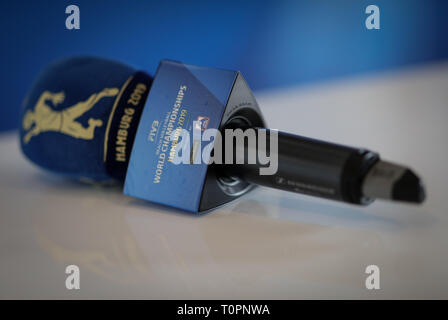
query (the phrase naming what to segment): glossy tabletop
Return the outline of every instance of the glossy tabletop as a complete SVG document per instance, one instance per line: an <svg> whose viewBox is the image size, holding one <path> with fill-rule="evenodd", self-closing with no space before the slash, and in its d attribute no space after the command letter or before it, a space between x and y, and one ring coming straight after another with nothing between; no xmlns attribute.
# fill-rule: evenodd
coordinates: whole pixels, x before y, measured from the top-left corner
<svg viewBox="0 0 448 320"><path fill-rule="evenodd" d="M254 93L271 128L354 146L362 146L379 152L383 158L409 165L422 175L427 188L427 201L420 206L377 201L365 208L264 188L258 188L240 199L203 216L196 216L124 196L119 188L86 185L44 172L26 160L19 150L17 134L0 134L0 298L205 298L254 299L339 298L448 298L448 64L442 63L393 72L292 88ZM377 265L380 270L380 290L367 290L365 284L367 265ZM65 268L73 264L80 268L80 290L67 290Z"/></svg>

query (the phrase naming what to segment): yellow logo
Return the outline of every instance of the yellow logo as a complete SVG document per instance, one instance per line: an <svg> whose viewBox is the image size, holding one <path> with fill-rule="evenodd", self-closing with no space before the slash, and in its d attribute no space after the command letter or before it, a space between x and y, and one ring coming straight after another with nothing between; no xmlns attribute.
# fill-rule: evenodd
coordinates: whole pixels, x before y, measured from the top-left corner
<svg viewBox="0 0 448 320"><path fill-rule="evenodd" d="M88 127L85 127L80 123L75 120L88 111L101 99L107 97L112 97L118 94L119 90L116 88L106 88L98 93L94 93L86 100L60 111L53 110L46 102L50 100L55 108L65 100L65 94L63 91L58 93L52 93L48 91L44 91L41 95L34 109L35 110L28 110L25 115L23 121L23 129L27 131L23 139L24 144L29 142L31 138L38 135L42 132L55 131L80 139L90 140L94 138L94 128L103 126L103 120L91 118L88 121Z"/></svg>

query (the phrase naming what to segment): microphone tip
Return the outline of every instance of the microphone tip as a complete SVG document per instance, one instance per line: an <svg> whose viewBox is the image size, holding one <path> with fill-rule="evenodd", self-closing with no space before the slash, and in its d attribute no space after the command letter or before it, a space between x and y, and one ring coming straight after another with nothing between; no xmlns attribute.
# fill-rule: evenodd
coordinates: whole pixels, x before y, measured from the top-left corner
<svg viewBox="0 0 448 320"><path fill-rule="evenodd" d="M421 179L410 169L404 166L380 160L371 168L364 179L362 188L364 195L370 198L376 198L399 201L414 203L423 203L426 197L425 188Z"/></svg>
<svg viewBox="0 0 448 320"><path fill-rule="evenodd" d="M395 183L393 187L392 194L392 199L395 200L408 202L419 203L423 203L426 197L425 189L422 181L411 169L407 169L401 177Z"/></svg>

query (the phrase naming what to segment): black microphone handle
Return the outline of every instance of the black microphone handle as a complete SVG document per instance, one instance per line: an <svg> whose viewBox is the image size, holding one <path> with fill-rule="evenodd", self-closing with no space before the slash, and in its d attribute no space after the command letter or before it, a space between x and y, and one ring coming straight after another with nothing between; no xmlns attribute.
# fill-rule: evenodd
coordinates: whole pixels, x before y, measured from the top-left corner
<svg viewBox="0 0 448 320"><path fill-rule="evenodd" d="M250 150L245 138L245 164L233 164L223 165L223 174L230 177L242 179L255 184L278 189L357 204L367 204L374 200L363 194L362 189L363 180L367 173L379 159L379 155L366 149L349 147L291 134L278 131L278 171L272 175L260 175L260 168L270 166L261 164L257 155L257 160L255 164L247 164L247 155ZM269 145L271 130L265 128L266 132L266 150L262 150L257 138L256 151L266 152L269 157ZM237 152L236 145L234 151L234 159Z"/></svg>

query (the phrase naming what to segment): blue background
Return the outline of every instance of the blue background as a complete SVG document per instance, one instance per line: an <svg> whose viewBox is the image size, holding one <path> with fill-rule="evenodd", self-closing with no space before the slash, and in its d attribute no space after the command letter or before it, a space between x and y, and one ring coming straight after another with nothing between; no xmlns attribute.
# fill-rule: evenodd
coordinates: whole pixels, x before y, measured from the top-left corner
<svg viewBox="0 0 448 320"><path fill-rule="evenodd" d="M243 1L139 1L135 0L119 1L60 1L2 1L0 5L0 30L2 45L0 64L2 103L0 107L0 131L17 128L19 110L23 99L33 80L44 66L55 59L80 54L97 55L119 60L153 73L160 60L166 58L193 64L241 70L252 89L257 90L321 81L396 68L448 58L448 0L369 0ZM81 30L67 30L65 26L65 7L71 4L79 5L81 14ZM379 6L381 15L381 30L366 30L365 25L365 9L370 3Z"/></svg>

